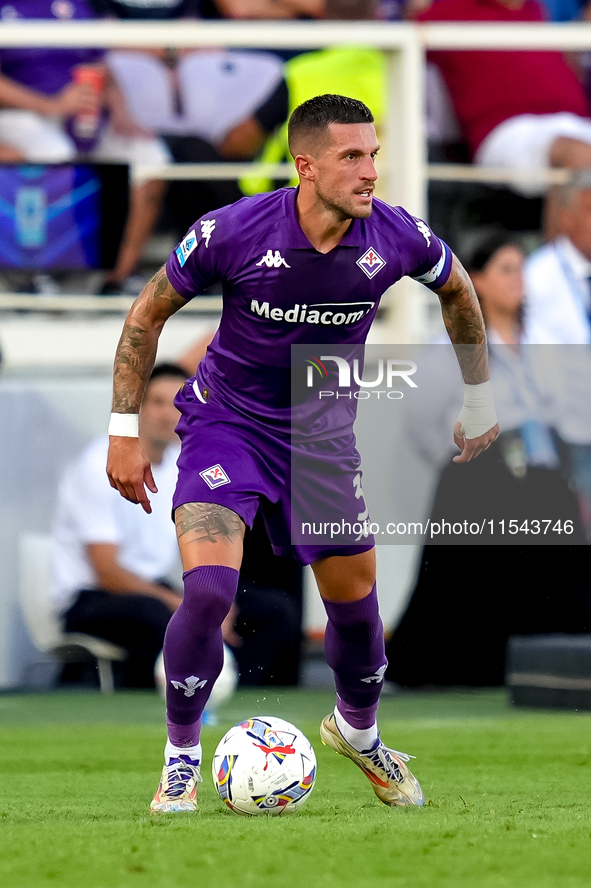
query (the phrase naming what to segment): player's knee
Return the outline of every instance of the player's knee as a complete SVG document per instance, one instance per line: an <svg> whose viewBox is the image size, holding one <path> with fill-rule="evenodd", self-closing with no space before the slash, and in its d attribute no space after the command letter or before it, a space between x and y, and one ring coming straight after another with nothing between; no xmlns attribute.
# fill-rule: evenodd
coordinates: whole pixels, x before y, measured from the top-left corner
<svg viewBox="0 0 591 888"><path fill-rule="evenodd" d="M324 601L329 625L340 637L344 641L358 645L363 645L374 640L384 630L379 613L377 594L374 586L370 595L354 602L338 602Z"/></svg>
<svg viewBox="0 0 591 888"><path fill-rule="evenodd" d="M237 591L239 572L232 568L216 565L204 565L184 573L184 597L182 606L187 620L194 628L207 630L221 626L229 611Z"/></svg>

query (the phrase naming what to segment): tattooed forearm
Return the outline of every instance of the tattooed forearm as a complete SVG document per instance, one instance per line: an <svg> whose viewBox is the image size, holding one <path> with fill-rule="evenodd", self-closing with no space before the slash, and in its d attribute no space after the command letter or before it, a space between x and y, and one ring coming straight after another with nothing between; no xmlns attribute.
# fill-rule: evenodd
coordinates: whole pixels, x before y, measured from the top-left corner
<svg viewBox="0 0 591 888"><path fill-rule="evenodd" d="M178 507L175 512L176 529L178 538L190 534L186 541L195 542L208 542L215 543L222 538L230 542L241 540L244 533L244 524L239 516L230 509L216 504L204 503L190 503Z"/></svg>
<svg viewBox="0 0 591 888"><path fill-rule="evenodd" d="M174 290L167 278L164 268L155 274L132 306L126 320L115 357L112 411L119 413L138 413L141 404L146 384L154 364L159 336L165 321L175 312L185 304L185 300Z"/></svg>
<svg viewBox="0 0 591 888"><path fill-rule="evenodd" d="M451 275L445 286L438 291L441 304L443 318L449 337L455 348L464 381L470 384L477 384L485 381L489 378L485 327L483 317L473 285L467 273L458 260L454 257Z"/></svg>
<svg viewBox="0 0 591 888"><path fill-rule="evenodd" d="M149 335L149 330L139 324L127 321L124 327L118 347L115 361L112 412L125 413L138 413L147 380L152 370L156 354L157 338Z"/></svg>

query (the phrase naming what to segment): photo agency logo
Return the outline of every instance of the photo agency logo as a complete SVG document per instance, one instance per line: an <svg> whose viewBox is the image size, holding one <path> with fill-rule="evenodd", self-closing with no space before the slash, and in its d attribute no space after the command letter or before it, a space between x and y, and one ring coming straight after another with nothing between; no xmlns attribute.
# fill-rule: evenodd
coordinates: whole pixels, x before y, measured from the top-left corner
<svg viewBox="0 0 591 888"><path fill-rule="evenodd" d="M402 383L411 388L417 388L417 384L411 378L418 368L414 361L394 358L379 359L371 364L371 370L375 372L375 377L371 379L364 378L363 362L356 358L352 360L336 355L322 355L318 357L309 354L305 359L307 364L306 373L306 388L313 389L319 384L324 386L317 391L319 400L326 398L365 400L374 397L380 399L399 400L404 397L404 392L399 389ZM335 371L336 364L336 389L327 388ZM328 361L333 363L327 367Z"/></svg>

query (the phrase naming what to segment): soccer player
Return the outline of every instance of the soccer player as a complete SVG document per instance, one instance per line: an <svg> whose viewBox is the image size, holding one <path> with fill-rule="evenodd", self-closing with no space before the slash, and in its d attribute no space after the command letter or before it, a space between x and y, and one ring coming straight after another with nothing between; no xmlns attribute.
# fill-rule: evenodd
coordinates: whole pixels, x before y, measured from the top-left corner
<svg viewBox="0 0 591 888"><path fill-rule="evenodd" d="M190 380L175 399L182 416L177 430L182 440L178 481L173 507L184 571L184 601L170 620L165 641L168 740L162 777L150 810L157 812L195 810L202 754L199 741L202 711L223 662L221 626L236 594L245 525L251 525L260 502L276 552L290 548L291 495L323 497L349 521L357 521L359 460L351 427L331 428L331 422L313 421L294 442L290 435L290 346L295 343L363 344L384 291L406 273L437 292L451 341L474 346L458 354L465 385L464 405L454 429L461 463L479 455L499 434L488 375L484 326L474 291L462 266L423 221L373 198L378 145L371 111L359 100L324 94L301 104L289 119L289 143L301 184L246 199L203 216L194 226L131 307L116 353L108 471L111 483L126 498L150 511L148 491L156 492L148 460L137 437L137 416L163 324L195 294L219 279L223 282L224 304L220 326L194 380ZM387 805L424 805L422 788L407 766L409 756L384 746L375 720L386 662L375 582L374 540L352 540L349 544L291 547L294 557L313 568L328 618L325 640L326 659L336 675L336 709L321 722L321 740L360 766L379 799ZM294 454L305 455L309 476L290 490L290 462Z"/></svg>

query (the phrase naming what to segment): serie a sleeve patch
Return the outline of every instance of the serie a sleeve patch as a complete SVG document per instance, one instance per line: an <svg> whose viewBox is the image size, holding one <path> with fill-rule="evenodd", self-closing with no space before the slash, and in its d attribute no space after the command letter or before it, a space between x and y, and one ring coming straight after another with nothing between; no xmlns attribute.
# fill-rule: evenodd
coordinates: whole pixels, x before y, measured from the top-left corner
<svg viewBox="0 0 591 888"><path fill-rule="evenodd" d="M195 230L191 229L176 249L175 252L180 267L183 268L187 260L190 255L198 245L198 238Z"/></svg>

